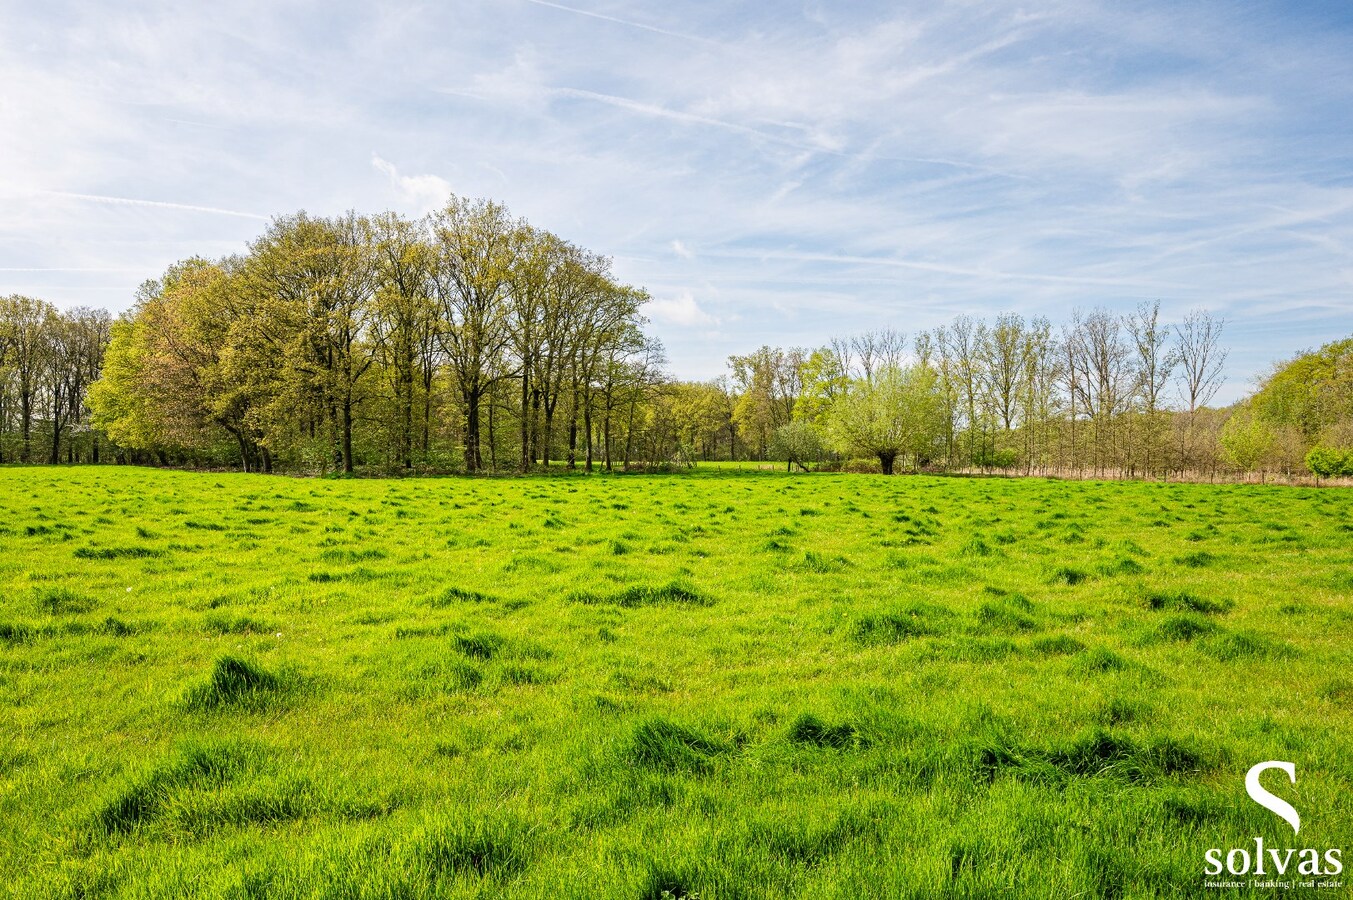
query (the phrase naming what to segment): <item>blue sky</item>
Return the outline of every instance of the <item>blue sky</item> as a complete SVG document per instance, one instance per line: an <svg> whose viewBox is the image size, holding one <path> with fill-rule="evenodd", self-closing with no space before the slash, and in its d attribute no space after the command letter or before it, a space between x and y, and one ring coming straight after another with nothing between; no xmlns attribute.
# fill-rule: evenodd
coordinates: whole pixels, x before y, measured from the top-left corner
<svg viewBox="0 0 1353 900"><path fill-rule="evenodd" d="M814 346L833 336L887 325L913 334L963 313L988 317L1007 310L1065 321L1074 307L1127 309L1157 298L1169 318L1202 306L1228 318L1230 400L1273 361L1353 332L1353 5L1345 3L791 3L460 0L450 3L0 3L0 293L28 293L65 305L128 307L137 284L180 257L239 252L274 213L432 209L450 192L495 198L538 225L613 258L618 275L651 291L651 330L665 341L675 375L699 379L722 373L726 356L765 344Z"/></svg>

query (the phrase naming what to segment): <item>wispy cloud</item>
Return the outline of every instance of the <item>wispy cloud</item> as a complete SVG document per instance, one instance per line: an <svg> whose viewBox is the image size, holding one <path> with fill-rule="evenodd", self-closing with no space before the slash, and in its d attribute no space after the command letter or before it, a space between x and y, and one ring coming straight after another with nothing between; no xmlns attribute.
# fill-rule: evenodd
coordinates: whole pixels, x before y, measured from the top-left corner
<svg viewBox="0 0 1353 900"><path fill-rule="evenodd" d="M111 205L144 207L219 215L264 221L269 221L269 217L254 213L215 207L174 202L60 191L42 191L44 196Z"/></svg>
<svg viewBox="0 0 1353 900"><path fill-rule="evenodd" d="M622 25L631 28L702 44L718 46L718 42L707 38L666 29L632 20L617 17L551 2L547 0L525 0L525 2L594 19Z"/></svg>

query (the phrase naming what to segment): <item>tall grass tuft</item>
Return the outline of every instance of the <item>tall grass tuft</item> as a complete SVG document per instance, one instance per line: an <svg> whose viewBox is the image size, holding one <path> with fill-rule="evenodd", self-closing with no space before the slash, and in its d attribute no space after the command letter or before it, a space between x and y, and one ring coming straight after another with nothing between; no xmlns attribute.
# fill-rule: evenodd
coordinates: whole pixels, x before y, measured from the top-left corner
<svg viewBox="0 0 1353 900"><path fill-rule="evenodd" d="M293 687L292 680L267 671L256 664L243 658L228 655L217 659L207 682L191 689L186 696L186 704L191 710L208 711L229 707L246 708L266 707L285 695Z"/></svg>

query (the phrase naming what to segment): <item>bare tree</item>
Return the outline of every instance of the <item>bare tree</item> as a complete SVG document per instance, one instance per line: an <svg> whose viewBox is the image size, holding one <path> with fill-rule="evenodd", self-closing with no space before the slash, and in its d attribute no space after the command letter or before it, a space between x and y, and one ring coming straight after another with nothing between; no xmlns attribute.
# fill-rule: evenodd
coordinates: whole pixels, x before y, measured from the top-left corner
<svg viewBox="0 0 1353 900"><path fill-rule="evenodd" d="M1187 410L1187 418L1180 432L1180 469L1199 464L1196 449L1198 412L1212 400L1224 381L1222 370L1228 352L1219 344L1224 325L1224 319L1214 317L1206 310L1193 310L1188 313L1182 324L1175 326L1180 374L1180 399Z"/></svg>
<svg viewBox="0 0 1353 900"><path fill-rule="evenodd" d="M1159 322L1159 301L1140 304L1135 312L1126 317L1125 322L1135 350L1136 393L1142 415L1140 434L1137 442L1140 446L1144 470L1150 472L1161 463L1157 451L1163 449L1165 423L1160 418L1162 396L1172 372L1178 363L1177 350L1168 345L1170 329Z"/></svg>
<svg viewBox="0 0 1353 900"><path fill-rule="evenodd" d="M1224 381L1222 369L1229 352L1218 345L1226 322L1204 310L1193 310L1188 313L1182 324L1176 326L1178 364L1182 375L1180 391L1182 400L1190 415L1209 403Z"/></svg>
<svg viewBox="0 0 1353 900"><path fill-rule="evenodd" d="M861 373L865 381L872 382L876 373L886 368L899 368L905 354L906 342L905 334L892 329L873 330L849 338L849 347L853 354L859 361ZM847 361L843 355L843 361Z"/></svg>

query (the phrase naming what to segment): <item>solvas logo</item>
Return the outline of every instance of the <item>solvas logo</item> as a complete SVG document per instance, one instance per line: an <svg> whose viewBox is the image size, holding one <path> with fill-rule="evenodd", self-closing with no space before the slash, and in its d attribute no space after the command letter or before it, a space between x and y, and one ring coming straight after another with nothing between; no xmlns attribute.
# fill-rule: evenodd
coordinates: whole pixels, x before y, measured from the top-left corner
<svg viewBox="0 0 1353 900"><path fill-rule="evenodd" d="M1255 836L1252 851L1249 847L1207 849L1205 874L1209 876L1253 876L1244 881L1206 881L1206 887L1342 887L1344 882L1328 880L1342 873L1341 848L1333 848L1322 850L1310 847L1266 847L1262 836ZM1296 767L1294 763L1282 761L1265 761L1250 768L1245 779L1246 791L1251 799L1286 822L1297 837L1300 833L1301 817L1293 805L1265 788L1260 781L1261 774L1273 768L1285 773L1291 784L1296 785Z"/></svg>

